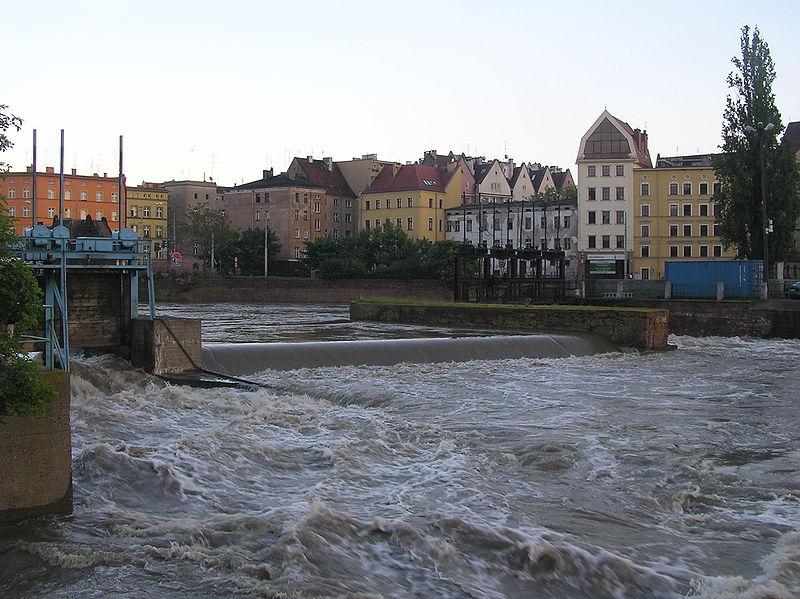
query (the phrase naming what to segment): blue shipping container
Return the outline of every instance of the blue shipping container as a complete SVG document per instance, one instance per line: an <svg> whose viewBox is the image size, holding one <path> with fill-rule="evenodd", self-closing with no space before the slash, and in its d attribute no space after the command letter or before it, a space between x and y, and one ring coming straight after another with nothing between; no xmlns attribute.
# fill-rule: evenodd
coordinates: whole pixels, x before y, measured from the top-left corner
<svg viewBox="0 0 800 599"><path fill-rule="evenodd" d="M759 296L763 277L763 262L759 260L732 260L728 261L666 261L666 279L672 283L672 297L677 298L716 298L718 282L724 282L724 298L738 297L742 298Z"/></svg>

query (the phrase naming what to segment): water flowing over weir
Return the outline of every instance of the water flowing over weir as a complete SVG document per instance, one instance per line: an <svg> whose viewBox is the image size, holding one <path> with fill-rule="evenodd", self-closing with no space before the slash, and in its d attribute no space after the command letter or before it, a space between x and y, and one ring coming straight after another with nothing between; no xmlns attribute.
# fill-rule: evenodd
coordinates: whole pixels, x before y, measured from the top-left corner
<svg viewBox="0 0 800 599"><path fill-rule="evenodd" d="M316 342L300 343L238 343L206 344L203 348L203 367L211 371L232 375L242 375L268 370L290 370L309 368L367 365L371 366L407 363L432 363L525 358L560 358L598 354L617 349L613 344L599 336L553 335L520 335L516 336L499 336Z"/></svg>

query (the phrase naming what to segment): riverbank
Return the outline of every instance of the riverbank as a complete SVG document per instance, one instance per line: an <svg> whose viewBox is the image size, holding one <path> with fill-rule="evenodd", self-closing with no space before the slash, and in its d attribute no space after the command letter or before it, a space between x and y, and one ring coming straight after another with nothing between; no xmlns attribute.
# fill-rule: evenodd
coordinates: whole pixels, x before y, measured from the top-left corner
<svg viewBox="0 0 800 599"><path fill-rule="evenodd" d="M341 304L353 302L359 299L383 297L437 301L448 301L453 293L444 281L435 280L369 279L329 280L303 278L222 278L218 279L206 278L175 279L158 277L155 281L156 302L191 303L312 303Z"/></svg>

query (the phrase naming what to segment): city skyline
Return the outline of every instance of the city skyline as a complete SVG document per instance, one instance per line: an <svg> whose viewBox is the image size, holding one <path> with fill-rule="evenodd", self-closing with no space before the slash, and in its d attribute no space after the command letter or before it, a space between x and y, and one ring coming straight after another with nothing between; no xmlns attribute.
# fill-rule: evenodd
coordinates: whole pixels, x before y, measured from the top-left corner
<svg viewBox="0 0 800 599"><path fill-rule="evenodd" d="M369 153L402 163L417 160L429 149L545 163L573 169L580 136L604 109L649 132L651 154L688 154L717 151L731 57L738 54L739 28L745 24L759 26L772 51L777 70L776 97L786 123L799 117L800 82L790 77L789 57L800 54L800 42L793 38L789 2L773 3L770 15L742 2L698 6L683 2L662 8L623 3L610 15L603 8L580 2L565 3L556 13L521 1L491 5L444 2L431 6L411 2L396 8L351 2L339 7L310 2L302 12L284 5L233 3L220 13L210 5L138 3L135 13L91 1L67 6L46 2L36 10L19 5L9 9L11 65L34 64L40 68L17 69L2 101L25 122L6 158L17 171L30 164L31 128L39 129L39 168L58 165L58 129L66 129L65 169L77 168L79 173L116 173L118 134L125 136L125 169L128 181L213 178L224 186L255 180L264 168L284 171L294 156L343 160ZM54 63L42 73L57 50L61 69ZM53 100L56 89L67 92Z"/></svg>

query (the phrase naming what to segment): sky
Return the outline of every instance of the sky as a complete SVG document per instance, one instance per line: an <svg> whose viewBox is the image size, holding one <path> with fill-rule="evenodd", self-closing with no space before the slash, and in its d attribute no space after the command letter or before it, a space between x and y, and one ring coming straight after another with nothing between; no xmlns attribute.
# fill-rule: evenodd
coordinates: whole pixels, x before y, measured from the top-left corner
<svg viewBox="0 0 800 599"><path fill-rule="evenodd" d="M247 1L59 1L17 2L3 8L4 71L0 85L0 102L25 120L22 130L12 136L17 145L2 158L18 169L31 162L31 129L38 129L39 165L58 166L59 129L66 129L65 169L77 168L79 173L117 173L119 134L124 136L127 182L211 177L225 186L261 178L262 168L284 171L294 156L329 156L341 161L372 152L387 160L415 161L428 149L548 164L574 169L580 138L605 108L634 127L648 130L651 156L717 151L732 56L738 54L741 25L758 26L771 49L778 76L773 89L785 123L800 118L800 13L795 0L753 2L700 0L663 3L574 1L551 2L448 0L382 2L297 0L293 2Z"/></svg>

